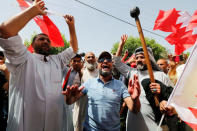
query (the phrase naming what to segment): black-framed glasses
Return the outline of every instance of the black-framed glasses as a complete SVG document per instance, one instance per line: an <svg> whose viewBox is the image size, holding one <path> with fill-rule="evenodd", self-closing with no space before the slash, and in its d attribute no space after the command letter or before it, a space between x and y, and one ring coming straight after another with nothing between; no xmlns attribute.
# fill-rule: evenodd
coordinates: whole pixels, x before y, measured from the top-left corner
<svg viewBox="0 0 197 131"><path fill-rule="evenodd" d="M98 63L102 63L106 60L108 62L112 62L112 59L106 58L100 58L99 60L98 58Z"/></svg>

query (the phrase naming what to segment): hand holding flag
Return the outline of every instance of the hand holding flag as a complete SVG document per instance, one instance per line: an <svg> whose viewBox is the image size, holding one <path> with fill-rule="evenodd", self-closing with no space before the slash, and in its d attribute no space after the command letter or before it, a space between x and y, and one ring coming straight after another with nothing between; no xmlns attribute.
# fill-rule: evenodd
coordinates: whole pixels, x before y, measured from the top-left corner
<svg viewBox="0 0 197 131"><path fill-rule="evenodd" d="M32 6L36 8L35 9L39 12L36 14L42 15L46 15L47 12L45 11L46 9L44 1L40 0L36 0L34 1Z"/></svg>
<svg viewBox="0 0 197 131"><path fill-rule="evenodd" d="M42 32L48 35L51 41L51 45L54 47L62 47L64 46L64 42L61 36L61 34L58 28L57 27L50 19L46 14L47 14L46 8L44 2L41 0L36 0L32 3L28 3L32 1L28 1L28 2L25 0L16 0L23 11L24 7L28 7L33 6L35 10L36 10L38 14L42 15L44 16L38 16L34 18L34 20L36 23L40 28ZM27 49L31 51L31 45L30 48Z"/></svg>

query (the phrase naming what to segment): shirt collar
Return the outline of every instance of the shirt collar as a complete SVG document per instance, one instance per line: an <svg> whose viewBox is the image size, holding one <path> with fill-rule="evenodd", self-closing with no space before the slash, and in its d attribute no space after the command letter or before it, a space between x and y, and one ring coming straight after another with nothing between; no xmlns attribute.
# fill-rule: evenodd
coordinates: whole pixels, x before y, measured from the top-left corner
<svg viewBox="0 0 197 131"><path fill-rule="evenodd" d="M45 62L44 59L44 57L46 57L47 61L49 61L49 56L45 56L44 55L36 53L33 53L34 55L35 56L42 61Z"/></svg>
<svg viewBox="0 0 197 131"><path fill-rule="evenodd" d="M104 83L103 82L99 77L99 74L97 77L97 81L100 82ZM113 75L111 80L110 80L106 83L105 84L109 83L114 80L114 79Z"/></svg>

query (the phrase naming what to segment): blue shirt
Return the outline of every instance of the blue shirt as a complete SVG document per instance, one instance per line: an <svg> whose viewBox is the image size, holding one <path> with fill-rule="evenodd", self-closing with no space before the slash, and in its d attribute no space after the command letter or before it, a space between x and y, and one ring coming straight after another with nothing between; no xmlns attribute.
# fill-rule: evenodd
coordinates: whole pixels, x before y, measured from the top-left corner
<svg viewBox="0 0 197 131"><path fill-rule="evenodd" d="M130 96L126 87L121 81L111 78L113 79L104 84L99 78L92 78L94 79L90 79L83 84L84 88L82 92L85 94L87 94L88 100L87 114L84 126L87 131L119 131L120 129L120 118L119 114L120 108L120 102L122 98L125 98Z"/></svg>

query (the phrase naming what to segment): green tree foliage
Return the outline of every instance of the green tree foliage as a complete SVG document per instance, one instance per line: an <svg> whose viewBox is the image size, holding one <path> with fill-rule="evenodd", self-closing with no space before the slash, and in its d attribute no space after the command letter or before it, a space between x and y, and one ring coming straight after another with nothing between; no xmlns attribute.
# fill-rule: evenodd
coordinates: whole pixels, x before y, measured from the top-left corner
<svg viewBox="0 0 197 131"><path fill-rule="evenodd" d="M154 39L145 38L145 39L147 46L151 47L152 48L155 59L158 60L160 58L167 58L167 53L168 55L166 48L165 48L161 45L157 43ZM124 46L122 54L122 56L127 49L129 52L128 58L129 57L134 53L135 49L141 46L141 43L140 38L136 38L131 36L129 37L128 38ZM111 50L112 55L113 54L116 53L117 50L119 45L119 42L116 42L113 46Z"/></svg>
<svg viewBox="0 0 197 131"><path fill-rule="evenodd" d="M66 40L65 35L61 34L64 42L64 47L52 47L51 50L51 54L56 54L63 51L64 50L69 47L69 42ZM37 33L33 33L29 42L27 39L24 41L24 43L28 48L31 44L33 39L36 34Z"/></svg>

